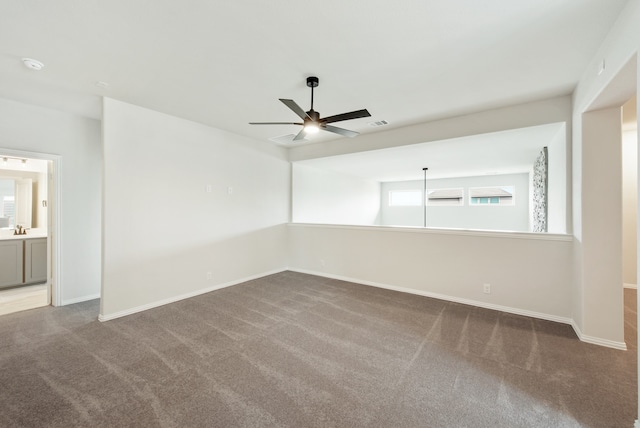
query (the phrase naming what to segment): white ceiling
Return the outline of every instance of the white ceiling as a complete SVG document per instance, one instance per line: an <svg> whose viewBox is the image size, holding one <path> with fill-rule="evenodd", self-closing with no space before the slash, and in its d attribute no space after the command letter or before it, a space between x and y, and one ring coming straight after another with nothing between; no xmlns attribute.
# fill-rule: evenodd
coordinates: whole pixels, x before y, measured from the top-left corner
<svg viewBox="0 0 640 428"><path fill-rule="evenodd" d="M307 110L310 100L305 78L311 74L321 78L315 101L316 110L325 116L368 107L373 118L341 122L339 126L363 132L373 132L512 103L570 93L627 0L407 0L395 3L384 0L326 0L318 3L301 0L172 1L142 0L77 1L0 0L0 96L100 118L100 99L103 95L266 141L270 137L296 132L296 126L250 126L248 121L287 121L297 119L277 98L292 98ZM27 56L44 62L45 68L38 72L25 68L19 59ZM369 128L367 121L388 120L389 127ZM325 132L311 142L322 142L335 136ZM96 80L109 83L107 90L95 86Z"/></svg>
<svg viewBox="0 0 640 428"><path fill-rule="evenodd" d="M558 123L499 132L398 147L302 161L296 163L315 167L365 179L382 182L416 180L424 178L423 168L428 167L428 179L462 177L529 172L543 147L565 142L563 138L556 139L560 132L564 132L564 124Z"/></svg>

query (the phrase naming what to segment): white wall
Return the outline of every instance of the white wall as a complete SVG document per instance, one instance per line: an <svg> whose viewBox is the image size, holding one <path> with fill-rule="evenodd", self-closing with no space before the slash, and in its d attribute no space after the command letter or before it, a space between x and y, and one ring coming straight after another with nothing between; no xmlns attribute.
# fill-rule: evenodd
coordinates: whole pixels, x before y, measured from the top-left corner
<svg viewBox="0 0 640 428"><path fill-rule="evenodd" d="M623 237L623 282L627 285L637 285L637 233L638 211L637 207L638 203L638 163L637 130L623 132L622 145L622 173L623 206L622 211L623 217L622 221Z"/></svg>
<svg viewBox="0 0 640 428"><path fill-rule="evenodd" d="M380 195L380 183L359 178L299 163L292 163L292 221L300 223L344 224L355 225L372 225L379 224Z"/></svg>
<svg viewBox="0 0 640 428"><path fill-rule="evenodd" d="M99 121L54 110L21 103L0 98L0 148L38 153L61 155L60 166L60 236L53 239L59 239L60 245L61 281L59 285L63 304L98 297L100 290L100 207L101 195L100 182L101 142Z"/></svg>
<svg viewBox="0 0 640 428"><path fill-rule="evenodd" d="M375 227L355 227L320 225L293 225L289 226L290 267L295 270L404 290L410 292L564 322L570 322L571 306L570 298L572 245L571 238L563 235L537 234L502 234L487 232L463 232ZM491 294L483 294L483 283L491 284Z"/></svg>
<svg viewBox="0 0 640 428"><path fill-rule="evenodd" d="M610 160L610 155L616 156L621 150L610 143L615 137L615 126L597 113L588 110L618 108L638 92L638 80L637 54L640 44L640 0L630 0L588 66L574 92L573 102L573 222L576 239L574 264L576 268L573 292L573 316L579 329L586 335L622 342L624 326L622 318L622 291L620 285L622 281L621 230L621 200L617 204L618 212L602 212L603 201L590 197L593 193L593 186L620 190L621 163L620 158ZM596 126L602 120L614 135L603 135L603 129ZM603 73L598 74L598 67L604 59L606 67ZM607 215L606 220L599 220L597 215ZM610 122L617 121L613 110ZM619 133L621 122L617 128Z"/></svg>
<svg viewBox="0 0 640 428"><path fill-rule="evenodd" d="M474 304L492 305L494 309L509 310L569 322L571 314L571 288L575 272L571 239L563 236L558 242L552 234L515 234L524 239L513 239L514 234L469 232L448 233L444 231L401 229L380 227L376 229L313 225L291 225L290 230L290 266L295 269L371 283L399 287L419 293L461 300ZM340 141L290 148L290 159L295 161L432 141L558 122L566 122L564 154L566 163L557 167L564 172L566 183L570 183L572 100L566 96L491 110L372 134L363 134L348 145ZM563 193L566 216L562 221L565 231L572 231L572 212L570 186L560 187L559 193ZM482 295L481 284L485 282L498 284L499 295ZM319 260L325 260L324 268Z"/></svg>
<svg viewBox="0 0 640 428"><path fill-rule="evenodd" d="M437 179L427 180L427 189L431 189L464 188L464 206L427 206L427 227L497 230L519 231L526 232L530 230L529 207L530 203L529 184L529 173L486 176ZM424 186L424 181L407 181L382 183L382 190L381 217L383 225L404 226L424 226L424 214L422 206L412 207L389 207L389 191L394 190L411 189L422 190ZM515 186L515 206L470 206L469 201L469 187L504 186Z"/></svg>
<svg viewBox="0 0 640 428"><path fill-rule="evenodd" d="M583 142L582 161L583 170L582 181L582 256L584 264L583 288L584 292L582 306L585 316L581 330L587 335L624 343L624 307L622 287L622 243L621 128L621 108L611 108L585 113L582 118Z"/></svg>
<svg viewBox="0 0 640 428"><path fill-rule="evenodd" d="M571 291L573 271L573 247L570 237L550 234L518 234L482 232L461 232L409 229L294 224L289 226L289 266L293 269L400 289L411 292L571 323ZM518 105L361 136L347 146L340 141L290 148L290 158L294 161L445 139L558 122L566 122L564 154L565 164L557 166L569 184L571 140L571 97L560 97L547 100ZM571 231L571 212L569 188L560 186L559 194L564 192L566 216L563 220L563 230ZM484 282L492 284L492 293L488 295L481 293Z"/></svg>
<svg viewBox="0 0 640 428"><path fill-rule="evenodd" d="M283 149L189 121L110 99L105 99L103 109L104 162L103 167L103 281L100 319L106 320L285 268L287 264L286 224L289 220L290 167Z"/></svg>

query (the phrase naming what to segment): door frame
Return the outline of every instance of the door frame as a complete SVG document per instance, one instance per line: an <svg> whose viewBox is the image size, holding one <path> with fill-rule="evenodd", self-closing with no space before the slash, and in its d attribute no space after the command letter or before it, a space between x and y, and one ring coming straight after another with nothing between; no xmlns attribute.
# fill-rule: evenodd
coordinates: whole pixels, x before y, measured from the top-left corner
<svg viewBox="0 0 640 428"><path fill-rule="evenodd" d="M51 168L48 172L47 201L47 212L48 220L47 239L47 249L49 262L47 269L47 280L49 300L53 306L61 306L63 301L62 297L61 276L61 241L62 237L60 232L61 228L61 213L60 182L62 158L60 155L26 151L4 148L0 148L0 153L8 156L34 159L50 161Z"/></svg>

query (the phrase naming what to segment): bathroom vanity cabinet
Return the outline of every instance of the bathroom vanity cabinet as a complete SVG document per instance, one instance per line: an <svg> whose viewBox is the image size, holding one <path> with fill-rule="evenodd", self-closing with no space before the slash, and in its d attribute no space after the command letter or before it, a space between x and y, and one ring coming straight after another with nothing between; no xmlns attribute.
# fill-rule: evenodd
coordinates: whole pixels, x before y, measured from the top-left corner
<svg viewBox="0 0 640 428"><path fill-rule="evenodd" d="M0 240L0 288L4 288L37 283L46 282L47 278L47 238L33 238L26 237L18 238L4 239Z"/></svg>

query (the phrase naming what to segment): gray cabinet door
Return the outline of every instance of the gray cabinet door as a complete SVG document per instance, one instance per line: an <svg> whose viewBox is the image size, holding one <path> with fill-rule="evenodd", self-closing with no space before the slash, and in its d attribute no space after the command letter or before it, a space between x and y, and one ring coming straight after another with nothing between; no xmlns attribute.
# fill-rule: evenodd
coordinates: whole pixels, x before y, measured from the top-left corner
<svg viewBox="0 0 640 428"><path fill-rule="evenodd" d="M0 288L23 284L23 240L17 239L19 240L4 240L0 241Z"/></svg>
<svg viewBox="0 0 640 428"><path fill-rule="evenodd" d="M36 239L29 239L25 240L25 255L24 266L25 276L24 281L25 283L46 282L47 278L47 238L38 238Z"/></svg>

